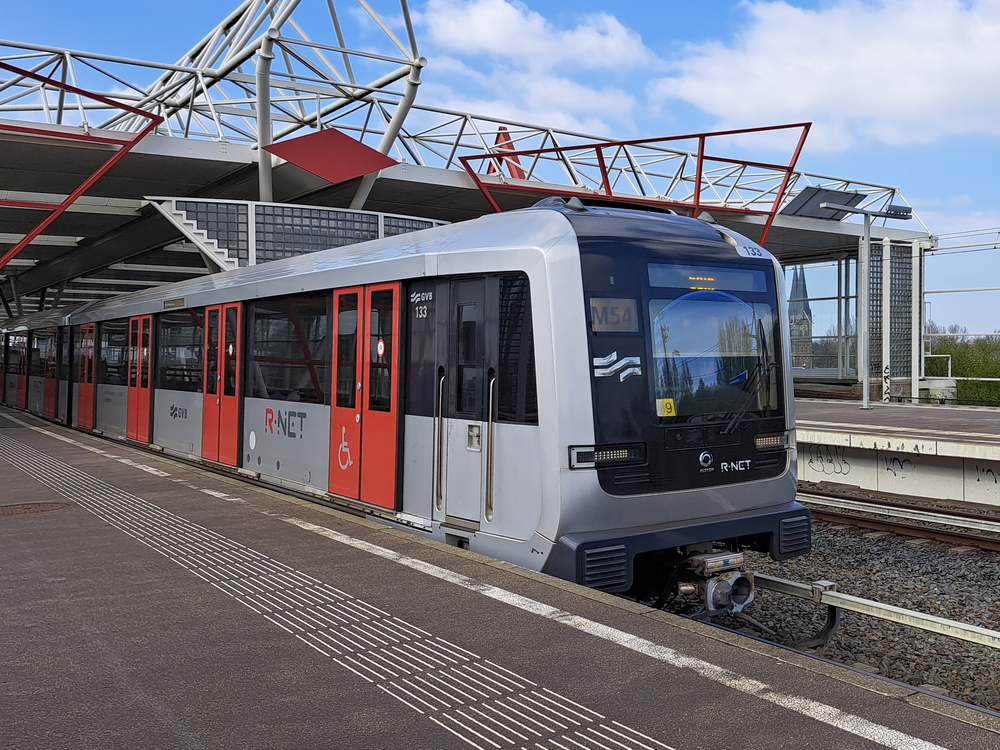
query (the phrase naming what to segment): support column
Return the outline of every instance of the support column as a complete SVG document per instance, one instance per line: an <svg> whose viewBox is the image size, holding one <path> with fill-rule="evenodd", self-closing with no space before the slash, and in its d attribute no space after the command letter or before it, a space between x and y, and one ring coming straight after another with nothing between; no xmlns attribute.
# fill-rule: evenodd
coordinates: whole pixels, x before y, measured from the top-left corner
<svg viewBox="0 0 1000 750"><path fill-rule="evenodd" d="M843 324L844 316L843 312L844 308L843 289L843 267L844 263L843 259L838 259L837 264L837 358L838 380L844 379L844 328Z"/></svg>
<svg viewBox="0 0 1000 750"><path fill-rule="evenodd" d="M891 395L891 299L892 295L891 270L891 240L886 236L882 241L881 316L882 322L881 338L882 342L882 381L881 400L889 403Z"/></svg>
<svg viewBox="0 0 1000 750"><path fill-rule="evenodd" d="M919 403L919 386L922 373L922 359L921 354L923 346L922 332L923 328L922 318L923 306L923 278L921 273L923 249L923 244L915 240L911 245L911 395L911 403Z"/></svg>
<svg viewBox="0 0 1000 750"><path fill-rule="evenodd" d="M859 257L857 271L857 294L858 376L863 388L862 399L862 409L870 409L869 321L870 273L870 215L864 214L864 231L859 252Z"/></svg>
<svg viewBox="0 0 1000 750"><path fill-rule="evenodd" d="M399 133L406 116L410 110L415 99L420 82L420 71L427 63L425 58L421 57L414 61L406 78L404 92L377 148L380 153L387 155ZM363 209L379 173L371 173L363 176L350 205L350 209Z"/></svg>
<svg viewBox="0 0 1000 750"><path fill-rule="evenodd" d="M271 62L274 58L273 43L279 36L278 28L271 28L263 36L259 50L256 71L257 103L257 113L259 200L265 202L273 202L272 171L272 155L264 149L272 142L270 83L270 74Z"/></svg>
<svg viewBox="0 0 1000 750"><path fill-rule="evenodd" d="M20 292L18 289L17 281L15 276L10 276L9 281L13 294L13 300L17 316L20 317L24 314Z"/></svg>

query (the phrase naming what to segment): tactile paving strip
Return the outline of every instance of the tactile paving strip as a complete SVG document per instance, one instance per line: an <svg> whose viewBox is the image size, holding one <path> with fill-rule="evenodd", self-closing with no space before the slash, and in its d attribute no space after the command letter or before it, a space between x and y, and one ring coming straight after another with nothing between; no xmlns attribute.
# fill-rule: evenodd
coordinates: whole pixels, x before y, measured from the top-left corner
<svg viewBox="0 0 1000 750"><path fill-rule="evenodd" d="M559 750L650 750L670 747L477 655L284 564L107 483L16 440L0 434L0 457L46 486L204 580L332 660L479 750L513 747Z"/></svg>

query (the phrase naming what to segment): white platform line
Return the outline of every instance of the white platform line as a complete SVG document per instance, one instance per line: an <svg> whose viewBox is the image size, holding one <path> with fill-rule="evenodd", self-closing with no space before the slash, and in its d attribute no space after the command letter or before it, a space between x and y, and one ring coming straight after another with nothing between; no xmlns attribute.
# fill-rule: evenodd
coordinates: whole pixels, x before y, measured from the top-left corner
<svg viewBox="0 0 1000 750"><path fill-rule="evenodd" d="M675 650L611 627L560 610L544 603L486 584L432 564L294 517L282 517L287 523L446 581L515 607L547 618L678 668L691 670L703 677L738 691L895 750L943 750L940 746L814 700L777 691L767 684L744 676L698 658L686 656Z"/></svg>

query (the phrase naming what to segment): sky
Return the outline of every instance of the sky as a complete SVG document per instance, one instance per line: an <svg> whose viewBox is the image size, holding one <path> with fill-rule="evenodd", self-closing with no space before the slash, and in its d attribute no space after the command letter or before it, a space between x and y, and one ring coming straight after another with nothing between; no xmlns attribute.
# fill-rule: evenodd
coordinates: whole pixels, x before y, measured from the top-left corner
<svg viewBox="0 0 1000 750"><path fill-rule="evenodd" d="M926 225L948 245L950 233L1000 227L1000 184L989 166L1000 163L1000 0L703 0L697 3L668 0L545 0L410 0L421 55L428 59L417 102L624 139L808 121L814 123L798 166L805 171L899 187ZM236 0L172 0L168 3L137 3L132 0L92 0L86 4L57 0L28 3L0 0L0 38L173 63L237 5ZM927 260L928 289L1000 286L1000 250L943 255ZM1000 329L1000 292L933 296L931 316L940 323L957 323L977 332ZM337 0L347 24L355 23L363 44L376 33L352 0ZM762 144L757 159L772 161L788 159L788 144ZM399 15L398 1L370 0L390 21ZM303 0L324 7L324 0Z"/></svg>

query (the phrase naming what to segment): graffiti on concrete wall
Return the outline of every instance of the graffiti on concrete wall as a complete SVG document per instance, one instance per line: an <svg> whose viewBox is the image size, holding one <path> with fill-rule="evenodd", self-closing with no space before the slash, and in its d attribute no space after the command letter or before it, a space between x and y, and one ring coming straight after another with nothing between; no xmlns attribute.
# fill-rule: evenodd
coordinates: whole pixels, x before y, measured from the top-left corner
<svg viewBox="0 0 1000 750"><path fill-rule="evenodd" d="M909 458L901 458L892 454L888 454L883 456L886 472L891 474L898 479L905 479L907 475L907 471L912 471L917 465Z"/></svg>
<svg viewBox="0 0 1000 750"><path fill-rule="evenodd" d="M815 472L833 476L834 475L845 476L850 473L851 466L845 455L845 448L841 446L834 446L818 444L811 444L808 450L808 468Z"/></svg>
<svg viewBox="0 0 1000 750"><path fill-rule="evenodd" d="M976 477L976 481L989 483L991 480L993 484L998 484L999 481L997 473L992 468L986 467L980 467L977 463L975 466Z"/></svg>

